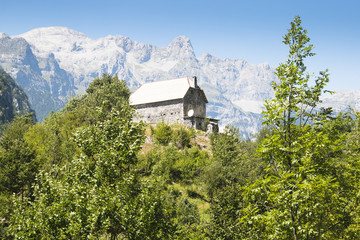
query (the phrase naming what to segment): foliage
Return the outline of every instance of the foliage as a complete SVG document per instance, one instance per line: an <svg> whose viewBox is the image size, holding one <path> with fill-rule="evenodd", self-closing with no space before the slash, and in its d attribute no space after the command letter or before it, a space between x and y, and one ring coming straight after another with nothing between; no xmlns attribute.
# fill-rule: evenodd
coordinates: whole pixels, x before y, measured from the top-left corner
<svg viewBox="0 0 360 240"><path fill-rule="evenodd" d="M284 39L284 43L289 46L289 57L286 63L281 64L276 70L276 74L280 80L279 84L273 83L275 98L266 102L264 114L265 124L272 129L272 135L263 140L258 152L267 165L267 174L265 178L257 181L253 185L244 188L243 201L247 204L239 215L239 224L251 223L252 227L248 234L247 238L252 240L256 236L262 239L323 239L346 238L343 233L352 222L352 214L354 210L352 192L339 178L337 174L337 160L343 157L342 153L345 134L335 128L329 129L331 119L329 110L315 112L314 109L320 101L320 96L328 80L327 72L321 72L315 80L315 86L309 88L310 75L305 72L304 58L314 55L306 30L302 29L300 17L296 17ZM335 132L338 138L333 138Z"/></svg>
<svg viewBox="0 0 360 240"><path fill-rule="evenodd" d="M61 166L67 162L72 160L77 150L76 144L71 140L74 133L79 126L73 119L71 113L51 113L50 116L45 119L43 123L38 123L29 128L24 137L26 141L33 150L34 148L36 161L42 162L42 170L49 171L55 166Z"/></svg>
<svg viewBox="0 0 360 240"><path fill-rule="evenodd" d="M167 124L163 122L158 124L157 123L156 129L152 128L152 133L154 136L155 143L166 146L167 145L170 143L172 134L172 130L170 126Z"/></svg>
<svg viewBox="0 0 360 240"><path fill-rule="evenodd" d="M279 83L273 83L275 98L266 102L264 116L265 127L256 136L256 141L243 140L239 138L239 129L228 125L222 133L211 134L210 141L206 135L183 126L161 123L150 130L155 142L142 145L145 137L143 124L132 122L133 112L128 103L129 93L124 81L120 81L116 76L104 75L91 83L85 95L71 99L64 109L52 114L41 123L34 123L30 116L19 117L9 124L0 141L0 217L6 217L6 222L0 225L0 238L33 239L360 239L359 199L360 167L360 113L355 111L334 116L331 108L316 109L328 78L327 72L321 72L312 88L309 84L313 80L306 70L304 59L314 55L306 31L302 28L300 18L296 17L283 41L289 46L289 59L277 68Z"/></svg>
<svg viewBox="0 0 360 240"><path fill-rule="evenodd" d="M135 238L162 238L173 232L171 207L167 206L163 196L155 183L139 179L138 175L131 170L137 161L136 156L142 142L143 137L142 126L131 123L132 113L128 104L129 91L124 82L107 74L91 83L86 94L79 98L72 99L63 110L57 113L53 113L43 122L32 126L23 134L26 142L34 152L35 161L40 161L44 170L38 177L34 195L23 204L18 198L15 207L16 211L11 220L11 233L18 237L22 236L26 238L51 238L96 238L100 236Z"/></svg>
<svg viewBox="0 0 360 240"><path fill-rule="evenodd" d="M156 125L156 128L152 127L151 128L151 133L154 137L155 143L165 146L171 144L180 149L191 147L191 140L195 135L194 129L192 128L188 129L187 130L185 126L179 126L175 125L171 126L168 124L163 122Z"/></svg>
<svg viewBox="0 0 360 240"><path fill-rule="evenodd" d="M262 165L259 158L254 156L256 148L253 142L244 140L240 141L239 136L239 130L231 126L227 126L223 133L214 133L211 137L211 142L213 158L210 164L206 168L202 176L202 180L206 185L207 193L210 198L218 191L228 185L237 184L243 185L254 181L262 175Z"/></svg>
<svg viewBox="0 0 360 240"><path fill-rule="evenodd" d="M34 161L35 156L34 151L27 143L24 138L26 131L34 124L31 113L15 119L4 132L0 140L0 191L2 192L13 193L22 195L29 192L31 189L31 185L34 181L39 166L39 162Z"/></svg>
<svg viewBox="0 0 360 240"><path fill-rule="evenodd" d="M181 180L185 182L188 181L192 181L196 178L200 176L209 162L210 161L208 152L200 150L198 147L193 147L184 150L180 152L180 157L177 162L174 163L173 167L179 171Z"/></svg>
<svg viewBox="0 0 360 240"><path fill-rule="evenodd" d="M222 189L217 191L214 195L212 199L211 212L211 220L208 226L206 231L207 235L210 239L242 239L246 236L247 228L242 228L243 226L238 223L239 217L238 211L243 207L242 192L238 189L240 188L238 184L233 184L222 187Z"/></svg>
<svg viewBox="0 0 360 240"><path fill-rule="evenodd" d="M171 146L167 146L157 154L157 158L153 167L152 172L153 175L161 178L163 182L170 183L174 181L176 181L175 182L180 180L181 174L175 167L174 169L174 165L180 158L180 154L175 147Z"/></svg>
<svg viewBox="0 0 360 240"><path fill-rule="evenodd" d="M205 151L201 151L198 147L194 147L180 151L176 147L172 146L168 146L161 149L155 149L146 154L144 161L153 161L152 172L153 176L159 177L164 181L168 183L181 181L184 182L188 181L192 181L199 176L208 163L209 157L208 153Z"/></svg>
<svg viewBox="0 0 360 240"><path fill-rule="evenodd" d="M102 78L97 78L90 84L86 94L78 98L74 98L70 100L63 110L56 113L52 113L45 119L43 123L39 123L30 128L24 136L29 145L35 150L36 158L44 164L43 169L47 171L51 169L54 165L60 166L72 160L78 149L74 141L71 140L75 131L80 127L88 126L97 122L108 118L112 109L120 111L128 105L129 91L126 86L124 81L119 81L118 76L103 75Z"/></svg>
<svg viewBox="0 0 360 240"><path fill-rule="evenodd" d="M46 238L66 239L73 238L77 239L96 238L106 233L110 234L112 240L120 236L130 239L154 239L168 237L172 228L166 212L162 196L156 193L156 187L141 181L132 173L128 171L129 167L136 163L136 155L140 148L143 138L143 131L141 125L131 123L131 113L126 113L124 108L122 113L115 112L111 114L110 119L99 122L92 126L81 128L76 132L74 140L81 149L82 153L73 161L60 168L56 168L50 173L42 172L35 187L34 201L26 203L16 202L17 208L13 216L10 227L11 233L17 238L31 238L42 239Z"/></svg>
<svg viewBox="0 0 360 240"><path fill-rule="evenodd" d="M337 174L340 184L348 193L347 200L348 205L345 207L352 210L350 214L351 221L351 225L341 234L344 239L360 239L360 201L359 203L360 195L360 147L360 112L352 110L352 115L354 116L350 122L349 119L349 115L342 116L339 118L338 124L335 125L336 129L344 129L349 130L349 126L351 126L351 131L345 131L345 148L343 152L345 156L337 160L336 170L335 174ZM339 125L343 125L346 127L336 127ZM343 119L346 121L341 121Z"/></svg>
<svg viewBox="0 0 360 240"><path fill-rule="evenodd" d="M206 169L202 177L202 179L206 185L207 193L210 198L211 204L209 213L211 217L206 228L206 235L211 239L241 239L245 237L249 226L244 227L243 225L239 224L240 210L243 206L242 188L253 183L259 179L264 175L263 170L264 166L259 157L255 156L257 143L245 140L240 140L238 137L239 130L233 127L227 127L223 133L215 134L211 137L213 160L211 164Z"/></svg>
<svg viewBox="0 0 360 240"><path fill-rule="evenodd" d="M191 132L185 129L185 127L180 127L180 128L173 131L172 134L171 141L176 147L180 149L184 149L186 147L190 147L191 137Z"/></svg>
<svg viewBox="0 0 360 240"><path fill-rule="evenodd" d="M18 117L16 117L8 126L4 132L0 140L0 215L0 219L5 219L5 223L0 223L0 238L6 238L6 227L13 210L13 205L11 201L11 195L14 194L18 195L21 200L31 195L32 191L31 186L35 181L35 177L40 167L41 163L35 160L35 154L33 149L26 141L24 137L25 133L33 124L33 118L31 114Z"/></svg>
<svg viewBox="0 0 360 240"><path fill-rule="evenodd" d="M130 92L126 85L125 81L118 79L117 75L113 76L107 74L103 74L101 78L96 78L91 82L84 95L80 97L71 99L67 104L64 109L65 112L72 112L74 120L80 123L86 122L91 123L95 123L96 121L105 119L113 109L119 111L123 108L128 106ZM100 107L103 111L97 111Z"/></svg>
<svg viewBox="0 0 360 240"><path fill-rule="evenodd" d="M219 134L215 133L211 136L211 144L213 149L213 153L214 159L215 159L220 162L222 166L229 166L240 154L239 148L238 148L240 140L239 137L239 130L231 126L227 126L225 129L223 134Z"/></svg>

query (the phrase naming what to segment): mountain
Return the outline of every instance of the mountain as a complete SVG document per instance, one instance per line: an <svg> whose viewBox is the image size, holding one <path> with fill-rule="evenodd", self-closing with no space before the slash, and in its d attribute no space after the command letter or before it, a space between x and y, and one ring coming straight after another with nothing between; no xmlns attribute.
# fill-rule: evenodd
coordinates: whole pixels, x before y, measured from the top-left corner
<svg viewBox="0 0 360 240"><path fill-rule="evenodd" d="M134 90L145 82L168 79L186 76L198 76L199 84L205 91L209 99L208 112L209 117L221 119L220 125L233 124L240 126L241 130L246 136L257 131L260 125L261 109L264 99L272 97L271 82L276 79L273 73L273 69L267 64L256 65L250 64L244 60L220 59L207 53L197 59L190 38L182 36L175 39L166 47L159 47L154 45L137 42L123 36L109 36L94 40L89 38L83 34L64 27L38 28L17 36L24 39L29 43L34 54L39 58L53 54L60 67L70 74L74 80L76 94L82 94L93 79L103 73L118 74L119 78L123 79L127 82L130 89Z"/></svg>
<svg viewBox="0 0 360 240"><path fill-rule="evenodd" d="M35 29L20 35L11 38L4 34L0 36L0 65L13 76L16 81L23 87L36 111L41 111L43 118L51 110L56 110L62 107L70 95L77 94L83 94L91 81L103 73L116 74L127 82L130 90L134 90L143 83L186 76L197 76L199 85L204 89L209 101L207 108L208 116L220 119L220 125L223 127L229 123L239 127L245 138L257 132L261 125L261 113L264 100L273 97L271 82L277 80L273 68L266 63L257 65L251 64L241 59L221 59L208 53L197 57L189 38L182 36L175 38L166 48L134 41L127 37L119 35L96 39L92 39L81 33L65 27L49 27ZM1 49L8 49L4 54ZM331 101L331 96L327 101Z"/></svg>
<svg viewBox="0 0 360 240"><path fill-rule="evenodd" d="M33 112L30 106L27 95L25 93L11 77L11 76L4 71L5 70L0 69L0 125L2 125L9 122L17 116L19 116Z"/></svg>
<svg viewBox="0 0 360 240"><path fill-rule="evenodd" d="M323 103L319 104L319 107L332 107L335 113L336 112L342 112L347 111L351 108L356 109L354 110L360 111L360 89L354 89L352 90L343 90L335 93L331 95L324 96L322 99Z"/></svg>
<svg viewBox="0 0 360 240"><path fill-rule="evenodd" d="M72 76L58 66L59 65L53 54L49 53L48 55L34 55L32 48L33 48L24 38L13 38L3 33L0 36L0 66L15 79L28 96L32 107L37 114L39 120L41 120L48 115L50 111L56 111L62 108L69 97L74 94L74 86Z"/></svg>

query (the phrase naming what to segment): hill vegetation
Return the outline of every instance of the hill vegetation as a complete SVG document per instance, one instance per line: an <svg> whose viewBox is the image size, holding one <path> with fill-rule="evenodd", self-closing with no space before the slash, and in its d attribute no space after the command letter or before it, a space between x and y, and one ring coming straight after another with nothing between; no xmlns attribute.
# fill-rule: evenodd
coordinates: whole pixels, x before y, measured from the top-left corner
<svg viewBox="0 0 360 240"><path fill-rule="evenodd" d="M239 129L229 126L223 132L209 135L180 125L169 125L162 122L155 127L133 122L134 109L129 106L129 92L124 81L108 75L95 79L89 86L85 95L70 100L64 109L47 117L43 123L35 123L29 115L16 118L8 125L0 140L0 214L0 237L6 239L349 239L360 239L359 199L360 167L359 132L360 114L355 111L334 116L329 108L317 112L313 111L328 81L327 71L323 72L316 78L314 86L307 86L311 76L306 74L303 59L313 55L311 45L299 17L295 17L283 42L289 46L289 59L276 70L281 83L273 85L277 97L265 104L265 127L256 135L256 141L241 140L239 134Z"/></svg>

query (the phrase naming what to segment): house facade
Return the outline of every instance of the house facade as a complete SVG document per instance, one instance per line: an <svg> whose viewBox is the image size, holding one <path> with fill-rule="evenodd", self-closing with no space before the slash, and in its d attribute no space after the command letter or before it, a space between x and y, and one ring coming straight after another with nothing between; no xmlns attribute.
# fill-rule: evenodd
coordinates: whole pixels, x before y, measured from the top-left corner
<svg viewBox="0 0 360 240"><path fill-rule="evenodd" d="M214 119L206 118L206 104L208 101L204 92L198 85L196 77L191 78L185 77L175 79L145 83L133 93L130 95L130 104L136 108L137 115L136 113L135 121L143 121L147 123L158 123L162 122L183 124L189 127L193 127L197 129L204 130L210 128L217 131L218 127L218 120Z"/></svg>

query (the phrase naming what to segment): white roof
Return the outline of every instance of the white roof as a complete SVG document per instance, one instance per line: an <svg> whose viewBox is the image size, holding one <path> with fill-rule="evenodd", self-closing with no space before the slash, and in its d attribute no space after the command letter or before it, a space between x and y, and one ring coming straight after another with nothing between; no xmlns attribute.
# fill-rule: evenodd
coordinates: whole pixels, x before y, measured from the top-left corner
<svg viewBox="0 0 360 240"><path fill-rule="evenodd" d="M134 92L130 95L130 105L138 105L147 103L151 103L164 101L184 98L185 95L190 87L194 87L194 81L187 77L181 78L168 80L158 81L144 84Z"/></svg>

